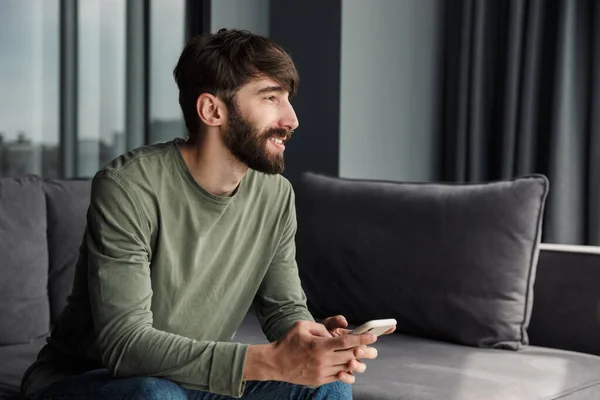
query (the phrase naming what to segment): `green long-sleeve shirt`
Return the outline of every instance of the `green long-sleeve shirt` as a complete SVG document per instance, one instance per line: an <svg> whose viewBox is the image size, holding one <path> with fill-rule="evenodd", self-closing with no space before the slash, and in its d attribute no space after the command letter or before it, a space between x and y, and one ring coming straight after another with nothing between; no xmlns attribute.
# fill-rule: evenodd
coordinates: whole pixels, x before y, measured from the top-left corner
<svg viewBox="0 0 600 400"><path fill-rule="evenodd" d="M231 197L220 197L207 192L192 177L178 148L181 138L171 142L143 147L117 158L94 177L86 230L76 269L72 294L38 359L24 376L23 391L30 394L62 378L96 368L107 368L114 377L151 376L168 378L187 388L240 397L243 392L243 371L248 345L229 342L253 302L265 335L271 342L280 337L298 320L313 320L307 309L297 270L294 239L296 228L294 194L290 183L280 175L268 175L249 170Z"/></svg>

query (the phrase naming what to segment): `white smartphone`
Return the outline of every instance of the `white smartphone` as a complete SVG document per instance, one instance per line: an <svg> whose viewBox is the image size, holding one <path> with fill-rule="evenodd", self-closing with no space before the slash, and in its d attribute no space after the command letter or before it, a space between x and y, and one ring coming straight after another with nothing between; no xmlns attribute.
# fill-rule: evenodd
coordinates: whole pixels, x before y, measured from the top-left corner
<svg viewBox="0 0 600 400"><path fill-rule="evenodd" d="M381 319L377 320L372 320L365 323L354 329L351 333L356 334L371 333L377 336L379 336L396 326L397 322L395 319Z"/></svg>

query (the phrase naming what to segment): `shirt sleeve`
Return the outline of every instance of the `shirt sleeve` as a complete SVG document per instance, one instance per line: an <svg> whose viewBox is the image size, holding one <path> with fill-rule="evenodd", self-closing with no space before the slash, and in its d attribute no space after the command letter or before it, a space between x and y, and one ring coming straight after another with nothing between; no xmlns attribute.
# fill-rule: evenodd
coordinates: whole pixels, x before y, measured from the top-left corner
<svg viewBox="0 0 600 400"><path fill-rule="evenodd" d="M285 207L287 212L283 213L282 223L284 227L281 239L274 256L256 295L254 302L255 310L263 331L270 342L276 341L288 331L296 321L303 320L315 321L307 307L306 297L301 285L296 258L295 236L297 229L297 223L295 205L295 196L291 184L287 182L289 190Z"/></svg>
<svg viewBox="0 0 600 400"><path fill-rule="evenodd" d="M242 396L244 389L243 372L248 346L244 344L208 341L199 341L153 328L151 270L150 266L151 254L151 222L134 192L128 189L126 182L113 172L104 171L97 174L92 183L92 194L88 217L86 240L88 252L88 282L93 321L103 363L114 377L149 376L163 377L174 381L189 389L206 391L238 398Z"/></svg>

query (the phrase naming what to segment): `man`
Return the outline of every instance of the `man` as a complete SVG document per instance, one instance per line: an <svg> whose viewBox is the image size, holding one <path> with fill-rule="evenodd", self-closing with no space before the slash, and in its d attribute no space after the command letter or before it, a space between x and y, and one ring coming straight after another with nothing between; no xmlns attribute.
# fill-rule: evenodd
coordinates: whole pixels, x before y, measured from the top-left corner
<svg viewBox="0 0 600 400"><path fill-rule="evenodd" d="M313 398L349 399L355 372L362 373L366 365L358 360L376 358L373 335L347 335L345 320L340 316L326 319L323 324L315 323L307 308L296 267L294 238L296 229L294 195L290 183L282 177L284 145L299 124L289 98L296 91L298 75L289 55L268 39L245 32L223 30L193 39L183 51L173 74L180 90L179 100L189 135L187 139L138 148L115 159L94 176L86 229L69 301L44 348L23 378L22 391L32 398L140 399ZM229 342L252 303L270 344L252 345Z"/></svg>

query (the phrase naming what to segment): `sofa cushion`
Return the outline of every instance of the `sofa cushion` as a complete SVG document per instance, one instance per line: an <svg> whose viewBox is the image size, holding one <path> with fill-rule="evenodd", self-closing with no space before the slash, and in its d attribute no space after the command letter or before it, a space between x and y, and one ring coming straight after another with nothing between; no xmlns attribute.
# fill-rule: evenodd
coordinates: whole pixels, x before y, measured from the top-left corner
<svg viewBox="0 0 600 400"><path fill-rule="evenodd" d="M517 352L511 352L494 349L482 349L393 333L379 338L373 346L379 351L377 359L364 361L367 366L365 373L356 375L356 382L353 386L353 399L358 400L479 400L483 399L490 400L594 400L600 398L600 357L573 352L530 346ZM235 342L254 344L268 343L255 316L248 314L234 337Z"/></svg>
<svg viewBox="0 0 600 400"><path fill-rule="evenodd" d="M72 288L75 267L79 254L79 247L82 241L86 223L86 215L90 200L91 180L49 180L44 182L44 190L47 200L49 269L48 286L51 310L51 323L55 323L58 316L66 304L66 300Z"/></svg>
<svg viewBox="0 0 600 400"><path fill-rule="evenodd" d="M305 173L297 190L298 231L297 236L297 256L301 278L311 311L319 318L343 313L351 323L360 324L370 319L397 318L398 332L481 347L516 349L528 344L527 331L533 298L532 288L538 256L544 205L548 190L548 181L544 176L536 175L498 182L479 184L404 183L343 179Z"/></svg>
<svg viewBox="0 0 600 400"><path fill-rule="evenodd" d="M405 399L410 400L552 400L591 400L600 398L600 357L560 350L531 346L516 352L509 352L496 349L481 349L396 334L380 338L374 346L378 349L378 359L365 361L367 368L364 374L357 377L357 382L354 386L354 400L368 400Z"/></svg>
<svg viewBox="0 0 600 400"><path fill-rule="evenodd" d="M46 234L46 209L41 180L33 175L16 178L0 178L0 242L0 345L26 343L49 332L49 305L47 293L48 257Z"/></svg>
<svg viewBox="0 0 600 400"><path fill-rule="evenodd" d="M29 343L5 346L0 346L0 399L6 400L13 399L20 399L24 398L20 394L20 388L22 376L28 367L36 360L38 353L46 342L45 338L39 338Z"/></svg>

